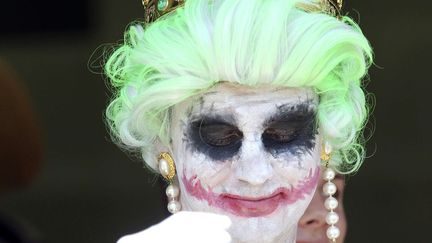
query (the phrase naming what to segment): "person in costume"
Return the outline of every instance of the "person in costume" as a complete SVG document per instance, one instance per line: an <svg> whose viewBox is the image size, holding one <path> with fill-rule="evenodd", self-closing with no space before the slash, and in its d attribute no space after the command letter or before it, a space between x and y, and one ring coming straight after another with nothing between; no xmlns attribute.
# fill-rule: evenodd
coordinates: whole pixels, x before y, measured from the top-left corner
<svg viewBox="0 0 432 243"><path fill-rule="evenodd" d="M372 61L372 51L369 43L354 20L341 14L341 2L298 0L144 0L146 22L132 24L127 30L124 42L107 59L105 71L114 89L114 97L107 109L106 116L114 141L127 151L139 153L148 168L162 175L167 181L168 210L174 214L162 222L139 233L121 238L118 242L295 242L298 222L311 201L319 180L325 180L322 190L327 197L324 204L327 210L326 221L329 225L326 234L332 242L340 236L340 230L334 225L340 220L336 210L338 202L334 195L337 189L333 181L337 173L352 173L358 169L364 158L362 131L369 114L361 81Z"/></svg>

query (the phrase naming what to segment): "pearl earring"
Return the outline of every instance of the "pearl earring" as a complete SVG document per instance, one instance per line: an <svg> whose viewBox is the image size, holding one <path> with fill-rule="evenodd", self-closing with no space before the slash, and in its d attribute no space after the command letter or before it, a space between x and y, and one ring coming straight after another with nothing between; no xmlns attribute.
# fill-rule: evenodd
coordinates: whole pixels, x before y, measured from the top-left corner
<svg viewBox="0 0 432 243"><path fill-rule="evenodd" d="M169 182L169 186L166 189L166 194L168 198L168 203L167 208L169 212L173 214L179 212L181 209L181 205L179 201L178 202L178 198L180 191L178 187L178 186L173 183L173 179L176 173L174 161L170 154L166 152L162 152L158 157L158 167L159 171L164 178Z"/></svg>
<svg viewBox="0 0 432 243"><path fill-rule="evenodd" d="M332 242L336 242L336 239L340 236L340 232L339 228L335 225L339 220L338 214L333 211L337 208L338 204L337 199L333 197L337 190L336 185L332 181L335 177L336 173L333 169L329 167L329 163L331 151L332 150L330 145L326 143L322 150L321 155L321 159L324 163L325 169L323 173L323 178L326 182L323 186L323 193L328 197L324 203L325 208L329 211L325 219L329 226L326 232L328 239Z"/></svg>

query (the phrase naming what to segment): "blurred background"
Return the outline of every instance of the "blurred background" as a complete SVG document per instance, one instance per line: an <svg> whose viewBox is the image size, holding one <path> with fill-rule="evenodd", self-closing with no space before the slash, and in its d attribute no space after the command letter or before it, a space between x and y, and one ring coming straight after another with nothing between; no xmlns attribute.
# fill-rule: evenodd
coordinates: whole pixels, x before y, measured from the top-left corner
<svg viewBox="0 0 432 243"><path fill-rule="evenodd" d="M111 143L102 118L110 93L102 76L91 72L88 67L89 57L101 55L96 51L102 44L111 44L120 42L126 25L132 21L143 18L143 9L140 0L126 1L77 0L66 3L52 0L36 1L25 0L15 1L0 0L0 59L18 82L19 89L28 101L23 113L35 119L25 126L29 132L16 142L25 161L35 161L34 165L15 165L22 179L18 181L8 180L7 157L2 157L0 172L4 185L0 186L0 216L13 222L26 232L28 237L48 243L94 242L99 243L114 242L122 235L141 230L163 219L167 214L162 198L161 188L155 176L146 171L140 163L132 160ZM429 230L432 225L432 188L431 132L432 118L431 99L432 81L430 77L432 34L430 12L432 3L427 1L393 1L351 0L344 7L351 17L357 20L374 48L376 66L371 67L368 90L376 95L376 107L371 121L375 124L375 132L367 147L370 156L356 176L348 177L345 197L346 211L349 223L347 243L366 242L432 242ZM7 123L10 117L8 108L1 103L1 127L14 126ZM0 95L16 96L0 86ZM42 148L42 153L30 150L30 146ZM3 151L8 151L8 144L2 144Z"/></svg>

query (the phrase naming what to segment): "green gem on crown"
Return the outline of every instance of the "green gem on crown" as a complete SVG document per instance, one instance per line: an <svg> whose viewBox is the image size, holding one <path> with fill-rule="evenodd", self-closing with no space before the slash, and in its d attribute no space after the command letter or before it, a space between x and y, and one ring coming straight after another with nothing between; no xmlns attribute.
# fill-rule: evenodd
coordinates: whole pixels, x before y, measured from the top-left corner
<svg viewBox="0 0 432 243"><path fill-rule="evenodd" d="M168 6L168 0L159 0L158 3L157 7L159 11L165 11Z"/></svg>

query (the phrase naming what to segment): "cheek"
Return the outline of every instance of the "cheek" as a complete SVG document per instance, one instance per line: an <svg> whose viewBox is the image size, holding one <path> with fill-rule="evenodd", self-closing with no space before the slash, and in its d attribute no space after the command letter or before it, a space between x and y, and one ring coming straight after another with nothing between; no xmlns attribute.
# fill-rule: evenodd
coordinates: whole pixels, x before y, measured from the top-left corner
<svg viewBox="0 0 432 243"><path fill-rule="evenodd" d="M182 145L178 147L178 151L177 156L179 162L177 168L179 176L179 179L185 177L185 179L196 178L200 181L202 186L205 188L211 188L220 183L224 181L229 176L230 172L230 163L228 162L214 161L207 156L203 154L196 151L192 151L188 146L188 142L183 140Z"/></svg>
<svg viewBox="0 0 432 243"><path fill-rule="evenodd" d="M319 150L318 146L314 146L316 147L308 153L305 153L300 156L295 156L290 153L286 153L278 155L274 160L274 164L275 172L280 176L286 180L292 182L297 181L309 176L311 173L315 173L316 170L319 170L320 161L320 157Z"/></svg>
<svg viewBox="0 0 432 243"><path fill-rule="evenodd" d="M173 135L173 143L174 153L177 159L176 164L179 179L184 177L187 179L195 178L200 180L202 186L207 189L221 183L229 177L231 164L231 161L216 161L206 154L199 151L192 144L188 135L187 126L185 122L182 123L180 131Z"/></svg>

